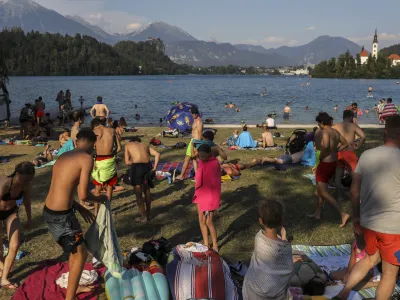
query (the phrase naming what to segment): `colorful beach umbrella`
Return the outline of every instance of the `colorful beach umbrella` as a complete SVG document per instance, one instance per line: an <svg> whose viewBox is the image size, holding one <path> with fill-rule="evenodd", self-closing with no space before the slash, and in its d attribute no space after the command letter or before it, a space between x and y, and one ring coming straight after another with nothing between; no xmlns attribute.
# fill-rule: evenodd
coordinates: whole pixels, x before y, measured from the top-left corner
<svg viewBox="0 0 400 300"><path fill-rule="evenodd" d="M191 108L194 106L198 108L195 104L185 102L179 104L172 107L171 108L168 112L166 116L166 120L170 128L174 129L178 129L181 133L189 129L191 129L191 127L193 123L193 117L191 113ZM201 114L200 112L200 116L201 118Z"/></svg>

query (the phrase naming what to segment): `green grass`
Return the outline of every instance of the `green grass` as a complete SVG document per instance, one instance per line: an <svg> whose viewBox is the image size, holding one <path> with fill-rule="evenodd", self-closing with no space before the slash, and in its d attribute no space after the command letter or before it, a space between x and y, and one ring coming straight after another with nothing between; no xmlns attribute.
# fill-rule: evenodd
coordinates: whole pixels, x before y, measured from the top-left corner
<svg viewBox="0 0 400 300"><path fill-rule="evenodd" d="M315 187L303 174L311 173L311 168L292 168L285 172L281 172L260 167L242 172L240 179L222 184L221 206L215 220L221 254L231 260L249 261L253 248L254 237L259 228L257 217L257 203L264 199L279 198L285 205L285 218L284 223L289 235L294 236L294 244L325 245L349 243L353 240L351 223L344 229L339 229L340 218L327 204L323 209L322 220L318 222L309 219L305 216L315 210ZM164 236L174 245L191 241L201 241L201 233L198 225L196 209L192 204L195 183L189 181L179 182L169 185L166 180L158 183L152 191L153 198L152 217L151 223L144 225L136 225L133 220L138 216L138 212L132 190L128 186L126 191L114 196L112 202L115 224L122 248L128 250L135 246L140 246L149 239ZM57 258L65 260L61 249L51 237L42 220L41 213L51 180L51 168L38 170L34 180L33 199L33 230L22 232L21 245L20 249L30 254L16 263L12 273L12 280L22 281L28 276L32 269L42 264L44 260ZM43 148L26 146L0 146L2 155L15 155L8 164L0 164L0 175L9 175L17 163L26 160L32 160ZM281 155L284 151L243 151L228 151L229 160L240 160L248 163L254 158L259 158L267 155L273 157ZM368 140L365 146L359 152L382 144L383 129L366 130ZM161 161L182 161L187 150L163 149ZM143 128L136 134L143 135L143 142L147 142L159 132L160 128ZM231 135L232 129L219 129L215 141L220 143ZM278 144L284 145L292 130L279 130L286 138L275 139ZM182 139L163 138L164 145L173 145ZM347 195L342 205L346 212L351 212L351 206ZM5 299L11 296L12 292L0 288L0 298ZM261 134L261 129L251 129L254 139ZM16 134L10 131L1 131L0 138ZM23 207L19 213L23 223L26 219ZM120 163L119 174L123 173L127 167ZM81 224L87 229L87 225L81 220ZM187 138L182 140L188 142Z"/></svg>

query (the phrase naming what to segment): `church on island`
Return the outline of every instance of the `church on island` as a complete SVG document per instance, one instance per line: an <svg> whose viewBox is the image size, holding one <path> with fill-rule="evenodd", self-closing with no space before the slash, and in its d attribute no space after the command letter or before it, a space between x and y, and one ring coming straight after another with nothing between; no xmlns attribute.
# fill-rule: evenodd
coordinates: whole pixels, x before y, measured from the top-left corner
<svg viewBox="0 0 400 300"><path fill-rule="evenodd" d="M378 57L379 47L377 30L375 30L375 33L372 45L372 51L371 56L376 59ZM366 64L368 60L369 54L365 49L363 45L361 52L360 51L361 64ZM397 54L392 54L386 58L392 60L392 62L393 66L398 65L400 65L400 56Z"/></svg>

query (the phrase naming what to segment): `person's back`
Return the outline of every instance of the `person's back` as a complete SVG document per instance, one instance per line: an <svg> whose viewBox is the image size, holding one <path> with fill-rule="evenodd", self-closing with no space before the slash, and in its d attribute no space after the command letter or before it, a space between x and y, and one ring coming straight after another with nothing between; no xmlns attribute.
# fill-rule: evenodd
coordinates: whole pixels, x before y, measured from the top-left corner
<svg viewBox="0 0 400 300"><path fill-rule="evenodd" d="M361 156L355 172L361 175L362 179L361 184L361 226L377 232L399 234L400 232L397 221L400 215L400 149L383 145L376 148L365 151Z"/></svg>
<svg viewBox="0 0 400 300"><path fill-rule="evenodd" d="M273 147L275 146L274 139L272 133L266 130L267 131L264 131L262 135L263 139L263 147Z"/></svg>
<svg viewBox="0 0 400 300"><path fill-rule="evenodd" d="M149 151L149 147L141 143L135 142L130 142L125 145L126 152L127 151L128 152L131 158L131 163L149 163L150 161Z"/></svg>
<svg viewBox="0 0 400 300"><path fill-rule="evenodd" d="M114 129L112 128L107 127L103 126L99 126L93 129L93 130L96 135L97 138L96 143L96 154L99 155L112 155L113 153L114 146L116 141L116 134Z"/></svg>
<svg viewBox="0 0 400 300"><path fill-rule="evenodd" d="M320 158L322 162L333 162L337 160L337 148L339 143L340 137L340 133L332 128L326 127L322 130L318 130L315 135L315 143L317 150L322 150L322 148L326 148L326 155Z"/></svg>
<svg viewBox="0 0 400 300"><path fill-rule="evenodd" d="M286 241L286 232L282 226L283 216L283 207L278 201L266 201L261 204L259 211L261 225L265 227L265 231L261 230L256 234L254 251L251 260L250 266L244 278L243 291L243 300L277 300L290 299L290 295L288 290L290 278L293 272L293 267L292 248L290 243Z"/></svg>
<svg viewBox="0 0 400 300"><path fill-rule="evenodd" d="M75 192L74 187L78 185L81 173L83 168L87 169L87 173L89 170L87 167L88 159L90 163L89 166L91 166L92 157L83 150L76 148L75 150L67 152L59 157L53 167L52 173L53 173L50 189L46 201L46 207L52 210L66 210L70 209L73 201ZM75 166L71 169L71 165Z"/></svg>
<svg viewBox="0 0 400 300"><path fill-rule="evenodd" d="M266 120L266 123L267 127L271 127L269 128L275 127L275 121L272 117L268 117Z"/></svg>

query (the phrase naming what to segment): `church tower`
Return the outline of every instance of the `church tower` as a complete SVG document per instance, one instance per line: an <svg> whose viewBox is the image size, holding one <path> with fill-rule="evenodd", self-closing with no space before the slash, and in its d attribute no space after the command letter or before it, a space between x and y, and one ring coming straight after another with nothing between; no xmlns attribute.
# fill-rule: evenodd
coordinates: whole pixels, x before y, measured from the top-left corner
<svg viewBox="0 0 400 300"><path fill-rule="evenodd" d="M378 42L377 30L376 28L374 38L372 46L372 57L377 58L378 56L379 47Z"/></svg>

